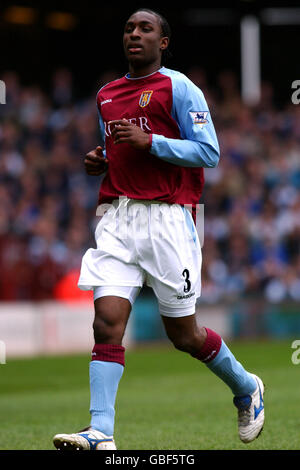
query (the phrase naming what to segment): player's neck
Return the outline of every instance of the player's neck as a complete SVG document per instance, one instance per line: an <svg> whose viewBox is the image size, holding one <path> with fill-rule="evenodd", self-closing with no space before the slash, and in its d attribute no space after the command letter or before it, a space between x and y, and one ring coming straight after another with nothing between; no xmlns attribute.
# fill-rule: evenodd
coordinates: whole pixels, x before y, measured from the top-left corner
<svg viewBox="0 0 300 470"><path fill-rule="evenodd" d="M145 66L137 67L136 65L130 64L129 65L129 69L130 77L133 78L145 77L145 76L153 74L161 68L161 64L162 63L158 62L157 63L149 64Z"/></svg>

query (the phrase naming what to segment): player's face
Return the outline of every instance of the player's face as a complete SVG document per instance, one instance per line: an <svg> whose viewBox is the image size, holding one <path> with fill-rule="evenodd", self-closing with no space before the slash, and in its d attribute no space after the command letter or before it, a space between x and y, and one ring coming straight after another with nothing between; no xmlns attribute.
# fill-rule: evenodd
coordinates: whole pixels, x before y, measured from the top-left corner
<svg viewBox="0 0 300 470"><path fill-rule="evenodd" d="M137 12L129 18L125 26L123 38L123 42L125 54L130 64L134 67L140 67L156 63L160 63L162 51L168 46L168 38L161 35L161 28L159 20L156 16L147 12Z"/></svg>

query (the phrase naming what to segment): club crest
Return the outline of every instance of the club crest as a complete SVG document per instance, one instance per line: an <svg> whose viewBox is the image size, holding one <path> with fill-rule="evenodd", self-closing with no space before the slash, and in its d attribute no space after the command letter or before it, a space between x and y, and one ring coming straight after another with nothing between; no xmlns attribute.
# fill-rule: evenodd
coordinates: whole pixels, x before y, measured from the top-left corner
<svg viewBox="0 0 300 470"><path fill-rule="evenodd" d="M143 91L140 97L139 104L139 106L143 108L144 107L148 105L150 101L153 91L149 90L147 91Z"/></svg>

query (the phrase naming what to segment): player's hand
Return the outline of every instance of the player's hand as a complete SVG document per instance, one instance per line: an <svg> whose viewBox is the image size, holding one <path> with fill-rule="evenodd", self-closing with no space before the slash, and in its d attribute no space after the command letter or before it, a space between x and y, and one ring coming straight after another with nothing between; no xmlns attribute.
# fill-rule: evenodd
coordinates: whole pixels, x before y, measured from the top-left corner
<svg viewBox="0 0 300 470"><path fill-rule="evenodd" d="M145 133L141 128L136 125L125 119L120 120L109 121L109 126L113 129L111 134L114 144L128 143L135 148L141 150L150 150L150 145L149 134Z"/></svg>
<svg viewBox="0 0 300 470"><path fill-rule="evenodd" d="M95 150L93 150L86 154L84 162L85 168L86 171L88 175L93 175L95 176L100 175L106 171L107 171L108 165L106 158L103 155L102 147L98 146Z"/></svg>

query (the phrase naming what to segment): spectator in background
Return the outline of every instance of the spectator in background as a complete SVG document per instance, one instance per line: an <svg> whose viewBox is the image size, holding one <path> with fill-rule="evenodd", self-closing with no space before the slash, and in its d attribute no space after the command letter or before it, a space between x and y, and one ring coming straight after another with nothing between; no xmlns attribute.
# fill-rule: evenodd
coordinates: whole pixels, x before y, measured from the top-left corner
<svg viewBox="0 0 300 470"><path fill-rule="evenodd" d="M85 176L81 156L98 143L98 130L94 97L97 88L120 75L113 71L106 71L98 79L94 90L84 99L76 100L73 74L65 67L54 72L50 94L35 86L24 87L15 72L5 72L0 78L6 82L7 104L0 106L0 256L2 275L0 281L0 300L40 300L54 298L65 280L70 281L80 267L82 255L91 244L90 235L94 230L98 182L96 177ZM208 103L215 113L213 117L219 138L222 156L218 167L206 172L206 186L201 202L205 204L205 254L202 278L202 295L199 301L211 303L260 293L269 301L276 302L287 299L300 300L300 107L288 103L281 110L275 106L273 89L270 83L263 83L261 102L253 108L246 107L241 100L236 77L231 71L224 71L219 75L216 88L209 87L205 71L196 65L186 74L205 91Z"/></svg>

